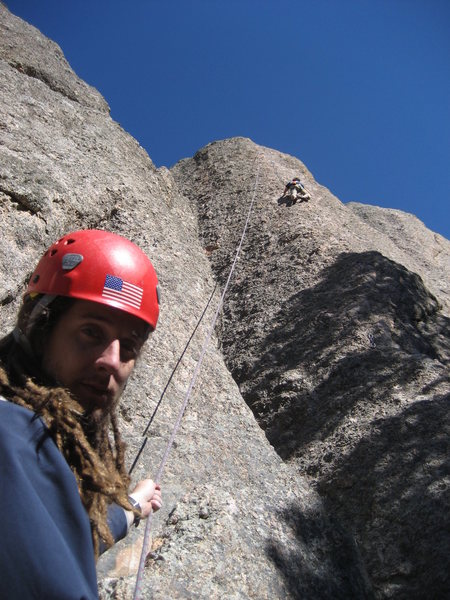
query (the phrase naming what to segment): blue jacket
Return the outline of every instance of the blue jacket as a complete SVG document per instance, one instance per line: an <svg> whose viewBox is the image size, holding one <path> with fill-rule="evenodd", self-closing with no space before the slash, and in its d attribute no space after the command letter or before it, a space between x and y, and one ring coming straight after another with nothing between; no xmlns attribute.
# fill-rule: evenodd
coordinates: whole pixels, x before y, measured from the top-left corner
<svg viewBox="0 0 450 600"><path fill-rule="evenodd" d="M75 478L67 463L55 444L43 422L33 412L7 401L0 402L0 600L90 600L98 598L95 562L89 519L80 498ZM110 522L113 535L117 541L127 533L125 512L117 506L112 508Z"/></svg>

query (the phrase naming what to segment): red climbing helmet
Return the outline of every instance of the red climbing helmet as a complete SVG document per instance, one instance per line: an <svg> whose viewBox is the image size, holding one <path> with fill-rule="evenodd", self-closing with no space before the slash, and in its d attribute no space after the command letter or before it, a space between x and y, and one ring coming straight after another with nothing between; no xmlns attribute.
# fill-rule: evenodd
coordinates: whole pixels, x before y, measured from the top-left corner
<svg viewBox="0 0 450 600"><path fill-rule="evenodd" d="M157 275L148 257L132 242L114 233L98 230L80 230L66 235L54 243L45 253L38 264L30 280L26 293L39 293L50 295L64 296L87 300L114 307L142 319L155 329L159 313L159 292Z"/></svg>

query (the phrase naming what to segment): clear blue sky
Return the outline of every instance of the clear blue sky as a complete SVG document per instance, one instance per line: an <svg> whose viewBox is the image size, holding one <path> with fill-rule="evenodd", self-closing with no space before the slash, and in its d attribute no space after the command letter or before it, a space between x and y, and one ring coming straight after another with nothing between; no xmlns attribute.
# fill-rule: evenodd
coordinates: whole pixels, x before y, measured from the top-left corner
<svg viewBox="0 0 450 600"><path fill-rule="evenodd" d="M4 0L13 13L25 19L59 44L76 73L100 91L110 105L112 117L139 141L157 166L170 166L213 140L243 135L262 145L296 156L306 164L316 179L344 201L355 201L399 209L416 214L430 229L450 238L450 0Z"/></svg>

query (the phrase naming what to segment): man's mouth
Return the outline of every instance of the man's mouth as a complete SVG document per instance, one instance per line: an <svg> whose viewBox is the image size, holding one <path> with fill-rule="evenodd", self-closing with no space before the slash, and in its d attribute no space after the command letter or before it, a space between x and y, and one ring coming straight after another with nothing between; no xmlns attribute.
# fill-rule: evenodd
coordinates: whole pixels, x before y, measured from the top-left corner
<svg viewBox="0 0 450 600"><path fill-rule="evenodd" d="M98 383L90 382L83 382L83 385L85 385L91 388L96 391L100 392L101 393L106 393L108 390L108 385L103 385Z"/></svg>
<svg viewBox="0 0 450 600"><path fill-rule="evenodd" d="M98 399L99 403L102 404L108 403L111 399L112 393L107 384L103 384L96 382L85 381L81 383L82 388L86 391L88 396Z"/></svg>

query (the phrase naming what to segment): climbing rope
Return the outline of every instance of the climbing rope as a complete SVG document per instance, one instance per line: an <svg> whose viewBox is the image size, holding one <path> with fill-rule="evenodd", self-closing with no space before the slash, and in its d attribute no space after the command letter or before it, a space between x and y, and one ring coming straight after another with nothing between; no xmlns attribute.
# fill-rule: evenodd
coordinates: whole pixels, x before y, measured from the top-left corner
<svg viewBox="0 0 450 600"><path fill-rule="evenodd" d="M260 163L258 163L258 169L255 178L253 192L247 216L239 244L226 282L215 313L209 329L205 338L200 355L181 407L155 478L155 482L159 484L171 449L173 444L199 373L204 357L215 327L217 319L224 302L224 298L233 274L242 246L245 237L254 203L259 179ZM152 520L152 511L146 522L142 550L137 574L133 600L139 600L143 576L148 549Z"/></svg>
<svg viewBox="0 0 450 600"><path fill-rule="evenodd" d="M154 410L144 430L142 435L144 439L141 445L129 470L129 474L131 474L135 467L145 447L148 440L147 434L152 423L161 405L162 401L174 375L184 356L196 332L202 321L211 302L217 288L217 284L216 284L200 317L185 346L172 371Z"/></svg>

